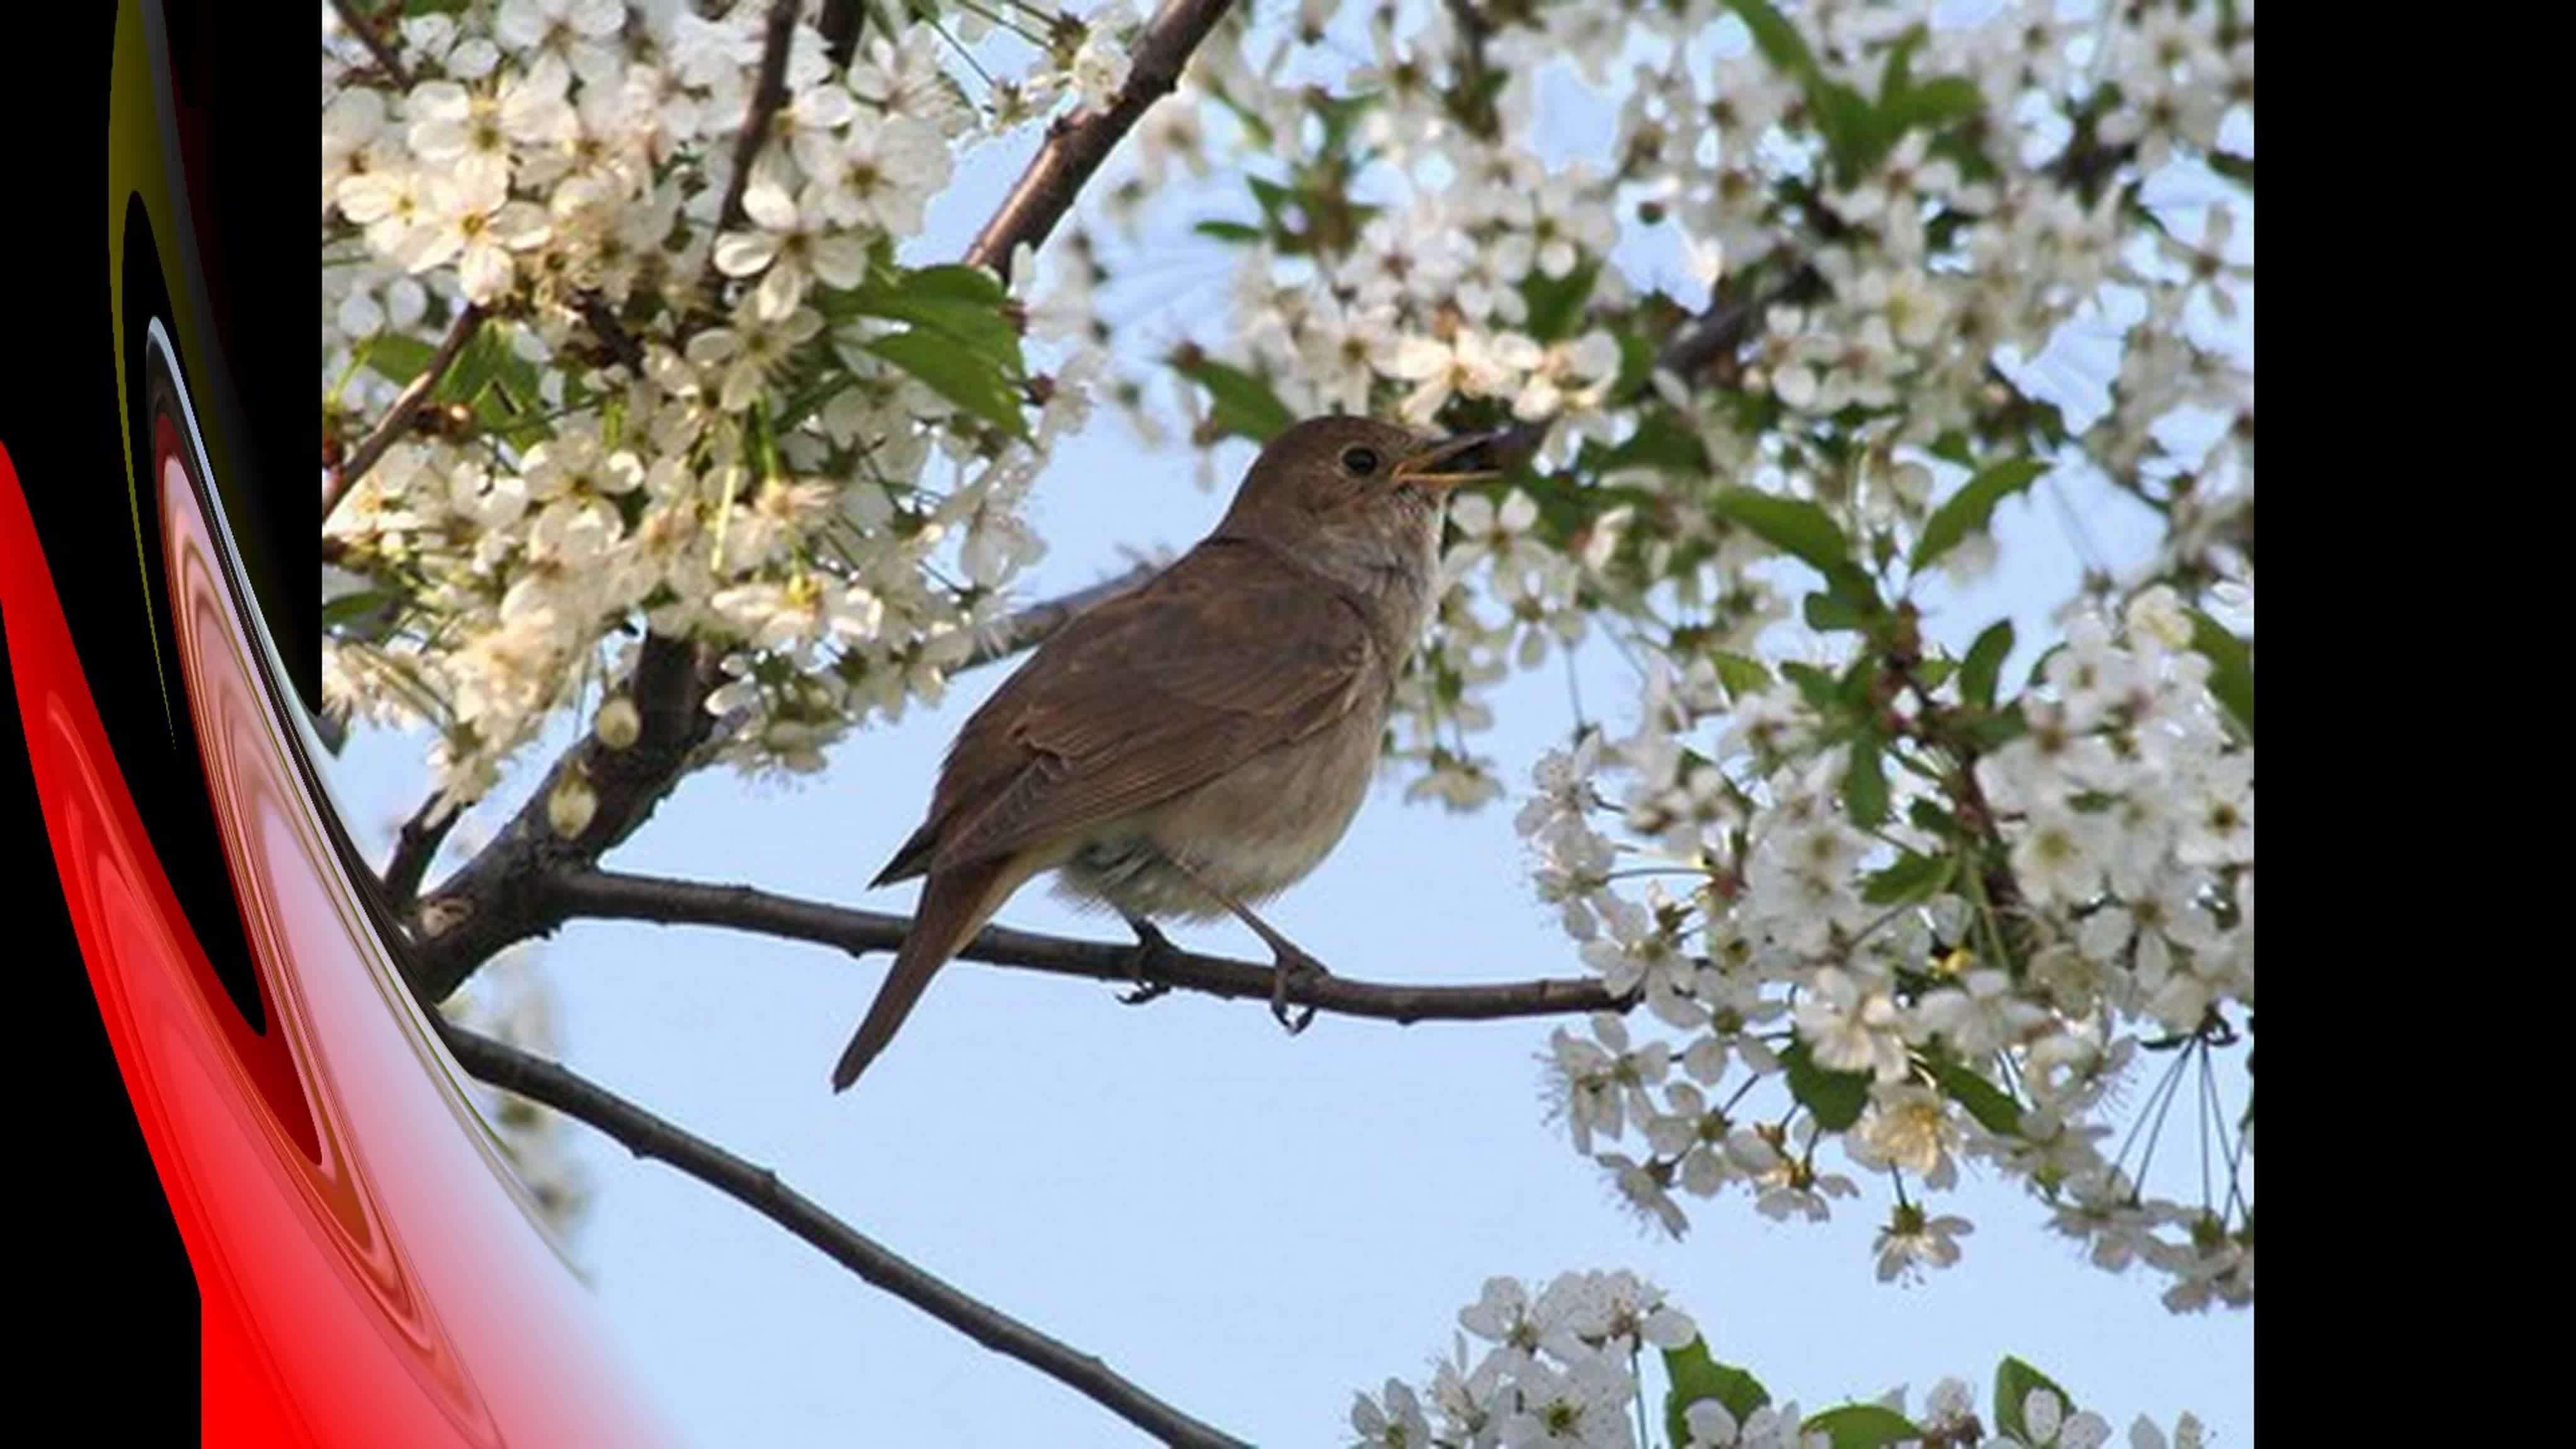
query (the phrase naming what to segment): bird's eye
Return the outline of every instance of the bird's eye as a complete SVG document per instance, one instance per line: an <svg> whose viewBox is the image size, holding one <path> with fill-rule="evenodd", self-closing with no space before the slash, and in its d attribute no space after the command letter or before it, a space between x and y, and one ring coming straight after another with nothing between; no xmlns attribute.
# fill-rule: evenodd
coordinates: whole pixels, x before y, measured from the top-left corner
<svg viewBox="0 0 2576 1449"><path fill-rule="evenodd" d="M1341 455L1341 463L1347 471L1356 476L1369 476L1376 471L1380 463L1379 455L1375 450L1365 447L1351 447Z"/></svg>

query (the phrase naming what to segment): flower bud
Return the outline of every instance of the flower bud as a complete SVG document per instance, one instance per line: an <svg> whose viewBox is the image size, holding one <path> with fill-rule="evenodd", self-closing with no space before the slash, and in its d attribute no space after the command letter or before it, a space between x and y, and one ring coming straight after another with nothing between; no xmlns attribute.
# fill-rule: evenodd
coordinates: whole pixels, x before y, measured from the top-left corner
<svg viewBox="0 0 2576 1449"><path fill-rule="evenodd" d="M591 823L597 807L596 793L585 778L578 774L567 772L550 793L547 803L549 821L558 836L568 840L578 838Z"/></svg>
<svg viewBox="0 0 2576 1449"><path fill-rule="evenodd" d="M618 694L610 697L601 707L595 719L594 731L601 743L612 750L621 750L633 745L640 733L640 714L629 696Z"/></svg>

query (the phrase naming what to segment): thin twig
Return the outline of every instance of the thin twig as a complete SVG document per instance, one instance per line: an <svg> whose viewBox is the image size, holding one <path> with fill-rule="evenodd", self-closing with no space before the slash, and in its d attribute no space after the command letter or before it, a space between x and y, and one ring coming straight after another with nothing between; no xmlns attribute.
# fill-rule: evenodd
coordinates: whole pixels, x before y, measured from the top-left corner
<svg viewBox="0 0 2576 1449"><path fill-rule="evenodd" d="M331 469L322 492L322 520L325 524L350 488L365 475L395 441L484 320L485 314L474 304L463 306L428 363L400 392L385 414L340 466Z"/></svg>
<svg viewBox="0 0 2576 1449"><path fill-rule="evenodd" d="M1715 303L1695 321L1677 331L1656 356L1655 368L1686 380L1710 362L1733 353L1773 307L1814 295L1823 286L1823 276L1805 261L1796 261L1777 284L1724 304Z"/></svg>
<svg viewBox="0 0 2576 1449"><path fill-rule="evenodd" d="M774 0L766 20L761 62L749 108L735 146L732 171L719 213L717 235L740 229L746 219L743 200L753 166L767 141L772 123L785 101L787 64L800 0ZM703 288L712 295L721 282L721 275L710 253Z"/></svg>
<svg viewBox="0 0 2576 1449"><path fill-rule="evenodd" d="M408 91L414 83L411 74L377 27L376 18L361 12L353 0L332 0L332 6L346 28L356 35L382 70L402 89ZM401 7L397 4L389 7L388 15L398 15Z"/></svg>
<svg viewBox="0 0 2576 1449"><path fill-rule="evenodd" d="M642 345L618 317L614 308L598 293L585 291L576 298L576 307L607 353L634 374L640 376L644 369L645 353Z"/></svg>
<svg viewBox="0 0 2576 1449"><path fill-rule="evenodd" d="M1232 0L1167 0L1138 38L1128 79L1107 107L1058 119L1010 193L967 250L965 262L1007 274L1019 245L1039 246L1072 205L1084 185L1149 108L1175 88L1189 60L1227 10Z"/></svg>
<svg viewBox="0 0 2576 1449"><path fill-rule="evenodd" d="M753 1208L847 1268L864 1281L913 1305L997 1353L1019 1360L1091 1399L1168 1445L1240 1446L1243 1442L1173 1407L1111 1369L1103 1360L1027 1325L932 1275L847 1225L780 1180L774 1170L760 1167L545 1059L448 1023L430 1013L459 1065L484 1082L590 1124L640 1157L658 1160Z"/></svg>
<svg viewBox="0 0 2576 1449"><path fill-rule="evenodd" d="M1161 570L1157 564L1141 563L1126 572L1090 586L1016 610L993 622L980 632L974 650L951 671L952 675L1015 655L1042 642L1076 616L1147 581Z"/></svg>
<svg viewBox="0 0 2576 1449"><path fill-rule="evenodd" d="M897 948L912 924L909 918L778 895L747 886L721 885L612 872L584 871L548 876L531 887L543 913L557 922L581 917L723 927L834 946L854 955ZM1412 986L1298 972L1285 984L1286 1001L1325 1012L1406 1024L1432 1020L1469 1021L1623 1011L1628 1007L1597 978L1555 978L1463 986ZM1092 942L990 926L959 951L959 959L1122 984L1146 983L1267 1004L1273 1000L1273 966L1173 949L1143 955L1134 944Z"/></svg>

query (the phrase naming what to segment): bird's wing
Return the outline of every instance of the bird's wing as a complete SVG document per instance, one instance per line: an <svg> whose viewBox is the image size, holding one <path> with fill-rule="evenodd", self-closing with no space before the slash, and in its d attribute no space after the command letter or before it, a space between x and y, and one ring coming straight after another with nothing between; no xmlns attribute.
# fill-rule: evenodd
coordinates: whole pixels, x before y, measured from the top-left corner
<svg viewBox="0 0 2576 1449"><path fill-rule="evenodd" d="M940 840L930 868L942 870L1056 840L1185 793L1261 753L1323 729L1366 699L1376 647L1357 609L1325 585L1255 547L1211 540L1139 590L1084 613L1056 635L970 720L950 755L934 810Z"/></svg>

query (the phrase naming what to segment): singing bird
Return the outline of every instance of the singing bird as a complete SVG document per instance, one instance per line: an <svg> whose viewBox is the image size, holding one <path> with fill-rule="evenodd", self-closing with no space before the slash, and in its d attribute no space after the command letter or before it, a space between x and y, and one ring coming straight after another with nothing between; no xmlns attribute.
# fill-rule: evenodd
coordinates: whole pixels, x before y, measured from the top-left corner
<svg viewBox="0 0 2576 1449"><path fill-rule="evenodd" d="M1117 910L1149 951L1164 944L1153 920L1239 918L1274 951L1273 1011L1288 1025L1285 991L1291 973L1323 968L1250 909L1308 875L1340 840L1367 794L1398 674L1422 633L1434 600L1442 510L1449 489L1495 476L1516 434L1475 434L1439 441L1366 417L1331 416L1304 421L1277 435L1256 459L1217 529L1157 577L1078 616L1057 632L969 718L948 753L927 817L872 884L926 877L913 923L872 1006L830 1076L843 1091L885 1048L936 972L1027 881L1052 869L1064 895Z"/></svg>

